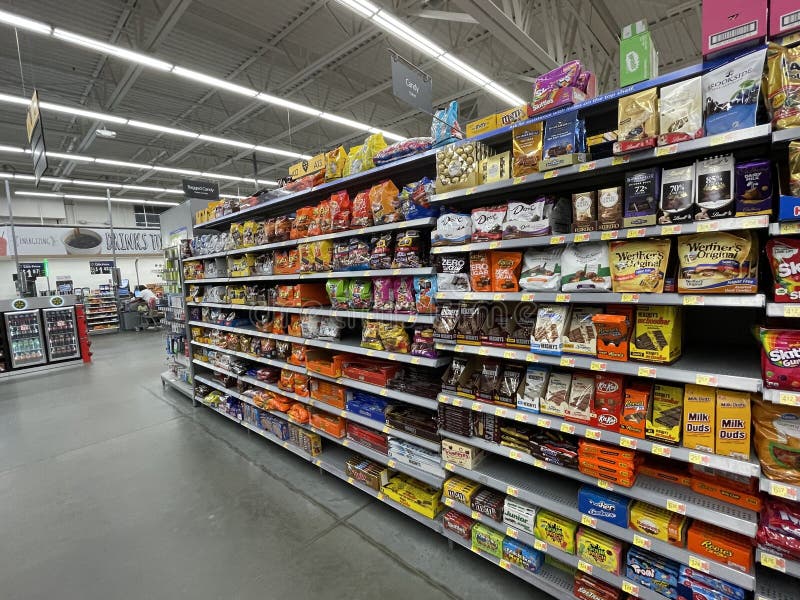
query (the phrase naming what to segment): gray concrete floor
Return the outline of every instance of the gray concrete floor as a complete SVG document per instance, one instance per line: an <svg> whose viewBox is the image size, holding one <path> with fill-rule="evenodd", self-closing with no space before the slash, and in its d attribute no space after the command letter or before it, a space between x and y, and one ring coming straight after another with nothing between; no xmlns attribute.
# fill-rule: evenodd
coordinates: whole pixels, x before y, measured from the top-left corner
<svg viewBox="0 0 800 600"><path fill-rule="evenodd" d="M98 336L94 341L95 361L90 367L0 382L0 596L5 600L175 599L327 598L400 600L479 599L531 600L551 598L460 547L450 551L444 538L280 448L201 406L193 408L189 399L171 390L163 391L158 377L165 364L159 332Z"/></svg>

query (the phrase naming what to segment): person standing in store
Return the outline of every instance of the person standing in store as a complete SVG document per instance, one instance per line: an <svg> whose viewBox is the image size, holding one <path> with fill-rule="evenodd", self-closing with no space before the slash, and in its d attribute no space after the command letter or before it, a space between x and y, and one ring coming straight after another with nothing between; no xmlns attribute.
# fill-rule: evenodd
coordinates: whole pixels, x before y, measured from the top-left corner
<svg viewBox="0 0 800 600"><path fill-rule="evenodd" d="M135 289L135 294L138 298L144 302L149 310L156 310L157 297L155 293L144 285L138 285Z"/></svg>

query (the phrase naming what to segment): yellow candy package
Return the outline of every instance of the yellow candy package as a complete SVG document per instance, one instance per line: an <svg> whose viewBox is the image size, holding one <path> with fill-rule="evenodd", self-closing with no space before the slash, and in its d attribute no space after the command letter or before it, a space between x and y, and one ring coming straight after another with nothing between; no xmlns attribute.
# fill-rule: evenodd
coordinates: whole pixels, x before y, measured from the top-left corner
<svg viewBox="0 0 800 600"><path fill-rule="evenodd" d="M368 137L363 145L352 147L348 155L348 161L345 175L351 175L363 172L375 167L373 159L375 154L387 146L382 134L376 132Z"/></svg>
<svg viewBox="0 0 800 600"><path fill-rule="evenodd" d="M379 334L381 342L385 350L389 352L402 353L408 353L410 348L410 341L407 333L401 323L385 322L379 323Z"/></svg>
<svg viewBox="0 0 800 600"><path fill-rule="evenodd" d="M326 153L326 161L325 180L328 181L339 178L343 176L348 156L343 146L339 146L339 147Z"/></svg>
<svg viewBox="0 0 800 600"><path fill-rule="evenodd" d="M384 350L380 335L380 330L381 322L367 320L363 322L361 347L377 350Z"/></svg>
<svg viewBox="0 0 800 600"><path fill-rule="evenodd" d="M774 43L770 43L767 55L767 74L766 81L767 107L770 113L773 127L777 129L782 129L800 126L800 67L800 46L790 48Z"/></svg>

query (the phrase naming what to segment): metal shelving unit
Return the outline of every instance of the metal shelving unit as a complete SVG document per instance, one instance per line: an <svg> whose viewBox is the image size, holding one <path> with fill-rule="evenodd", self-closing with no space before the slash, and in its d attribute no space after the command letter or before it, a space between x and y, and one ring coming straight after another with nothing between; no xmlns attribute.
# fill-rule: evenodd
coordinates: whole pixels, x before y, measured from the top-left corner
<svg viewBox="0 0 800 600"><path fill-rule="evenodd" d="M767 316L773 317L796 318L800 318L800 303L782 303L768 302L766 305L766 312Z"/></svg>
<svg viewBox="0 0 800 600"><path fill-rule="evenodd" d="M757 547L756 552L756 562L764 567L773 571L777 571L791 576L796 578L800 578L800 562L785 558L770 550L763 550Z"/></svg>
<svg viewBox="0 0 800 600"><path fill-rule="evenodd" d="M266 281L287 281L341 278L365 278L391 276L403 276L430 275L435 273L433 266L416 268L376 269L348 271L337 271L302 273L245 276L239 277L222 277L187 280L184 282L191 284L214 283L232 283Z"/></svg>

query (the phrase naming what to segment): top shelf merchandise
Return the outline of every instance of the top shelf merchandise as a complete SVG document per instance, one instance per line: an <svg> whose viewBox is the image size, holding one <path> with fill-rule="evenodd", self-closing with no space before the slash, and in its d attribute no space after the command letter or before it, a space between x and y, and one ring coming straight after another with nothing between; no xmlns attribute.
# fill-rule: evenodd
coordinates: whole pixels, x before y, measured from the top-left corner
<svg viewBox="0 0 800 600"><path fill-rule="evenodd" d="M777 403L785 406L785 418L800 417L796 356L800 355L800 334L786 318L800 316L800 288L781 269L800 269L800 248L790 241L800 228L776 221L789 197L789 143L800 131L755 121L759 90L749 89L738 103L753 114L739 129L727 123L711 92L721 68L739 71L764 60L764 49L720 59L541 115L520 122L333 181L307 180L308 188L271 192L247 201L236 212L230 202L198 227L219 229L184 244L182 253L193 365L203 370L195 383L301 423L339 445L394 442L393 451L412 462L372 449L390 468L425 471L426 482L439 485L449 472L487 487L480 509L458 499L441 522L450 535L458 526L498 528L506 521L481 510L515 497L568 519L551 523L582 538L606 534L623 570L600 580L648 598L658 584L636 576L634 565L660 561L637 548L657 554L673 569L693 570L694 578L715 577L744 590L757 590L753 539L775 534L757 517L774 496L796 502L800 472L792 467L800 437L763 415ZM530 538L532 546L588 573L602 568L538 535L505 524L486 539ZM676 84L686 96L686 121L700 125L657 128L672 117L663 111L676 105ZM325 384L342 387L341 406L318 400L305 388ZM388 422L397 413L420 426L419 437ZM584 503L585 495L620 516L614 523ZM750 334L761 326L761 345Z"/></svg>

